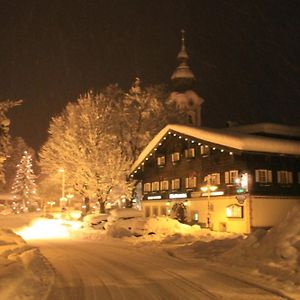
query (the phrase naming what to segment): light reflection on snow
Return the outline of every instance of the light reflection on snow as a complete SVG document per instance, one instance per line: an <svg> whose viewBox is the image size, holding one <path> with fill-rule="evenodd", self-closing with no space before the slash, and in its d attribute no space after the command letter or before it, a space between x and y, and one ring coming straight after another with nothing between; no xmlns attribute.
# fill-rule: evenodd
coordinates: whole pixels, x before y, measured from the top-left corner
<svg viewBox="0 0 300 300"><path fill-rule="evenodd" d="M77 230L81 227L81 223L76 221L68 221L60 219L36 219L29 227L25 227L18 231L15 232L25 240L42 239L58 239L69 238L72 232L73 231Z"/></svg>

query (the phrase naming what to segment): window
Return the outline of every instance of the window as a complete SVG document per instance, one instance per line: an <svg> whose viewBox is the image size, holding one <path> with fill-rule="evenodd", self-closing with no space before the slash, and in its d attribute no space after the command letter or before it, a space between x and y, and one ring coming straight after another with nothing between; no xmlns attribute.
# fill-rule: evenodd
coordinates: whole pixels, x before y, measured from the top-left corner
<svg viewBox="0 0 300 300"><path fill-rule="evenodd" d="M179 183L181 183L180 178L175 178L177 179L172 179L171 184L171 189L174 190L180 189L181 184Z"/></svg>
<svg viewBox="0 0 300 300"><path fill-rule="evenodd" d="M255 181L259 183L272 183L272 171L270 170L262 169L259 169L255 170Z"/></svg>
<svg viewBox="0 0 300 300"><path fill-rule="evenodd" d="M161 157L157 157L157 165L160 166L164 166L166 161L165 156L159 156Z"/></svg>
<svg viewBox="0 0 300 300"><path fill-rule="evenodd" d="M207 184L219 185L220 183L220 173L212 173L214 174L210 174L205 177L204 180Z"/></svg>
<svg viewBox="0 0 300 300"><path fill-rule="evenodd" d="M153 206L152 209L152 216L158 216L158 207L157 206Z"/></svg>
<svg viewBox="0 0 300 300"><path fill-rule="evenodd" d="M152 182L152 191L159 191L159 182L158 181L156 182Z"/></svg>
<svg viewBox="0 0 300 300"><path fill-rule="evenodd" d="M180 153L178 152L176 152L172 154L172 162L178 162L180 159Z"/></svg>
<svg viewBox="0 0 300 300"><path fill-rule="evenodd" d="M145 183L144 186L144 192L151 192L151 184L149 183Z"/></svg>
<svg viewBox="0 0 300 300"><path fill-rule="evenodd" d="M298 184L300 184L300 172L297 173L298 180Z"/></svg>
<svg viewBox="0 0 300 300"><path fill-rule="evenodd" d="M160 189L163 191L165 191L169 189L169 181L168 180L164 180L160 182Z"/></svg>
<svg viewBox="0 0 300 300"><path fill-rule="evenodd" d="M151 207L147 206L145 208L145 217L150 217L150 208Z"/></svg>
<svg viewBox="0 0 300 300"><path fill-rule="evenodd" d="M226 217L229 218L243 218L243 206L238 206L240 205L232 204L234 205L230 205L226 207Z"/></svg>
<svg viewBox="0 0 300 300"><path fill-rule="evenodd" d="M194 177L187 177L186 180L186 188L195 188L196 186L196 176L192 176Z"/></svg>
<svg viewBox="0 0 300 300"><path fill-rule="evenodd" d="M195 149L193 148L188 148L190 149L186 149L185 152L185 157L189 159L194 158L195 158Z"/></svg>
<svg viewBox="0 0 300 300"><path fill-rule="evenodd" d="M293 173L289 171L277 171L277 182L281 184L292 184L293 182Z"/></svg>
<svg viewBox="0 0 300 300"><path fill-rule="evenodd" d="M200 152L201 156L206 156L209 154L209 150L210 152L209 146L205 145L201 145L200 148Z"/></svg>
<svg viewBox="0 0 300 300"><path fill-rule="evenodd" d="M165 206L161 206L160 209L160 215L165 216L167 215L167 208Z"/></svg>
<svg viewBox="0 0 300 300"><path fill-rule="evenodd" d="M239 175L239 171L237 170L231 170L226 172L225 173L225 183L228 184L234 184L236 183L236 179L238 179Z"/></svg>

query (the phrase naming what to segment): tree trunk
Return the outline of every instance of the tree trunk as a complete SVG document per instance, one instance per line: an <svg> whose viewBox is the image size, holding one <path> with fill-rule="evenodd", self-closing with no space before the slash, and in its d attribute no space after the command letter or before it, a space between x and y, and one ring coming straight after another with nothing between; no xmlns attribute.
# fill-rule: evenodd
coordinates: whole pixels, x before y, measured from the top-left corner
<svg viewBox="0 0 300 300"><path fill-rule="evenodd" d="M100 213L103 213L104 215L105 211L105 201L104 203L103 199L98 199L99 204L100 208Z"/></svg>

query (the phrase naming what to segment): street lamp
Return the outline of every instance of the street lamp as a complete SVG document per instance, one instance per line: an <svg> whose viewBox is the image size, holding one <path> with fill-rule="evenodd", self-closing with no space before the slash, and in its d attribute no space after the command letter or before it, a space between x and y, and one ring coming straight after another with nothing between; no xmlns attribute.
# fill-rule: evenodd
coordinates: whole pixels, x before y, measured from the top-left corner
<svg viewBox="0 0 300 300"><path fill-rule="evenodd" d="M60 170L59 168L59 171L62 175L62 195L60 199L60 203L62 206L62 203L66 201L65 194L65 171L62 167Z"/></svg>
<svg viewBox="0 0 300 300"><path fill-rule="evenodd" d="M210 228L210 198L211 192L212 192L216 191L218 187L217 186L209 185L204 185L206 186L202 186L201 189L202 192L207 193L207 199L208 203L207 212L207 227Z"/></svg>

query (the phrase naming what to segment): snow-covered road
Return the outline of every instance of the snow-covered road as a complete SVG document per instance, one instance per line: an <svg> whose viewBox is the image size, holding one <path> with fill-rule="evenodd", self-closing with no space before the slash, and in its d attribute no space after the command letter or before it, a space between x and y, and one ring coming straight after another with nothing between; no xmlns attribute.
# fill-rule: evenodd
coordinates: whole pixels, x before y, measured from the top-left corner
<svg viewBox="0 0 300 300"><path fill-rule="evenodd" d="M31 243L39 248L52 264L55 269L57 276L54 287L48 298L49 300L64 299L80 300L91 299L173 299L237 299L242 300L246 299L265 300L282 299L282 298L256 287L211 270L204 269L200 266L172 256L160 248L142 247L137 247L118 239L96 240L87 240L35 241Z"/></svg>

